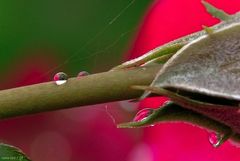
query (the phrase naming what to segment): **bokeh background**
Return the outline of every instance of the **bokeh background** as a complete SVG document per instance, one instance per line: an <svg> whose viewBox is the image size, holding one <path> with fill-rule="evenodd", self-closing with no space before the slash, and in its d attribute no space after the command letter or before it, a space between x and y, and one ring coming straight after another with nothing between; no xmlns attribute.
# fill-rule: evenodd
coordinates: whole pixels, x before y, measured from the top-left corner
<svg viewBox="0 0 240 161"><path fill-rule="evenodd" d="M220 21L207 14L200 0L154 0L117 0L113 1L107 0L92 0L86 1L80 0L16 1L0 1L0 69L1 75L0 88L4 89L37 83L52 80L54 74L59 71L63 71L73 78L79 72L85 70L93 73L107 70L125 60L139 56L160 45L177 38L202 29L202 25L210 26ZM0 121L0 141L20 147L34 161L199 161L236 161L240 160L240 149L228 142L216 149L211 146L208 141L208 131L185 123L163 123L150 127L139 129L117 129L115 124L131 120L138 110L146 107L157 108L167 99L159 97L144 100L139 103L132 103L124 101L39 114ZM240 0L207 0L212 4L230 13L234 13L240 10Z"/></svg>

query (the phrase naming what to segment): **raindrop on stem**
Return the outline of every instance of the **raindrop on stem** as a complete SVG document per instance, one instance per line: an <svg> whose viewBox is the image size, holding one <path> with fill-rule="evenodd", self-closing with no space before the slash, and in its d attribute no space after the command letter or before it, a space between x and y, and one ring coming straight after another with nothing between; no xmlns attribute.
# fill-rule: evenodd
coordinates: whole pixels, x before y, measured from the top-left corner
<svg viewBox="0 0 240 161"><path fill-rule="evenodd" d="M82 71L78 73L77 78L81 78L81 77L89 75L89 73L85 71Z"/></svg>
<svg viewBox="0 0 240 161"><path fill-rule="evenodd" d="M59 72L54 75L54 80L57 86L58 85L62 85L66 83L68 79L68 78L67 74L66 74L62 72Z"/></svg>

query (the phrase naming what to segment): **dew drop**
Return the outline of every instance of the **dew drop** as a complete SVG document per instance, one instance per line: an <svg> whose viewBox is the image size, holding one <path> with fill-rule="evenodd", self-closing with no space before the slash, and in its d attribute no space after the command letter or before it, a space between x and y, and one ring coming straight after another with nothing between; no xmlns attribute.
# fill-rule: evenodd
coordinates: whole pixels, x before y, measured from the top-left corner
<svg viewBox="0 0 240 161"><path fill-rule="evenodd" d="M212 146L216 148L220 146L223 142L223 138L222 137L219 133L213 132L212 131L209 135L209 141Z"/></svg>
<svg viewBox="0 0 240 161"><path fill-rule="evenodd" d="M62 72L59 72L54 75L54 80L57 85L61 85L66 83L68 79L68 78L67 74L66 74Z"/></svg>
<svg viewBox="0 0 240 161"><path fill-rule="evenodd" d="M146 108L141 110L140 110L136 115L133 120L133 121L137 122L142 121L148 118L154 111L155 110L150 108Z"/></svg>
<svg viewBox="0 0 240 161"><path fill-rule="evenodd" d="M80 78L84 76L90 75L89 74L89 73L85 71L82 71L78 73L77 77Z"/></svg>

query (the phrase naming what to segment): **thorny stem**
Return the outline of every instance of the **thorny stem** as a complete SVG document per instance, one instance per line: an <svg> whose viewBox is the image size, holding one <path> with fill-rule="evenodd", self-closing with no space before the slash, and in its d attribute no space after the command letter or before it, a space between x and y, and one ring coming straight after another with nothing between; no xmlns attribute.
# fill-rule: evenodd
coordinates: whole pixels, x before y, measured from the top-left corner
<svg viewBox="0 0 240 161"><path fill-rule="evenodd" d="M126 69L95 74L79 78L72 78L68 80L66 84L58 86L53 81L51 82L42 83L33 85L10 89L0 91L0 119L9 118L19 116L56 110L95 104L139 98L143 92L132 88L135 85L150 85L162 65L140 67L132 69ZM179 118L179 121L190 122L213 130L224 131L226 130L225 126L219 123L219 125L213 121L204 120L205 124L194 121L198 118L188 120L184 117L180 119L177 115L175 119ZM240 140L239 133L230 137L235 140Z"/></svg>
<svg viewBox="0 0 240 161"><path fill-rule="evenodd" d="M23 87L4 90L0 91L0 119L42 112L69 108L87 105L90 105L115 101L125 100L137 98L142 94L142 91L131 89L131 85L148 85L151 83L161 66L157 64L157 66L138 68L125 70L113 71L96 74L91 75L80 78L72 78L68 80L66 84L58 86L53 82L42 83Z"/></svg>
<svg viewBox="0 0 240 161"><path fill-rule="evenodd" d="M36 113L55 110L94 104L138 98L143 93L130 87L140 85L150 85L161 67L160 65L140 67L136 67L153 59L163 56L176 53L181 48L188 43L211 31L206 27L205 31L198 32L187 36L169 43L151 51L143 56L134 60L132 60L114 68L120 70L96 74L95 74L81 78L70 78L67 83L58 87L54 82L50 82L17 88L0 91L0 119ZM167 118L173 119L177 119L180 121L188 121L214 130L216 128L220 131L224 131L225 129L229 129L231 136L227 136L239 141L240 141L240 134L231 132L233 129L225 124L218 122L205 116L201 116L197 113L191 113L191 118L184 115L190 112L188 112L181 115L172 115L175 117L170 117L167 114ZM204 5L213 16L225 21L215 26L209 29L217 29L223 28L237 22L239 23L239 13L234 15L229 15L223 11L216 8L208 3L203 1ZM130 67L128 68L135 67L134 69L122 69ZM158 119L164 119L162 116ZM184 109L179 111L184 112Z"/></svg>

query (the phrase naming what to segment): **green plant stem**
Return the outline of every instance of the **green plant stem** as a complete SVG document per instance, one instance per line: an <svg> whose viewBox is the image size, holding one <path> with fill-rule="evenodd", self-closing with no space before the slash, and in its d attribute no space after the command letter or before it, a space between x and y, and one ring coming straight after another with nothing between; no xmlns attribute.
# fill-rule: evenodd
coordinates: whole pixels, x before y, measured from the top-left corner
<svg viewBox="0 0 240 161"><path fill-rule="evenodd" d="M70 108L88 105L124 100L139 98L142 94L142 91L133 89L132 86L139 85L150 85L158 71L161 69L161 64L156 66L149 66L123 70L105 72L82 77L80 78L71 78L64 84L59 86L54 83L56 82L49 82L5 90L0 91L0 119L9 118L24 115ZM224 130L225 125L219 124L219 125L207 120L205 124L194 121L199 118L192 115L193 119L187 120L193 124L197 124L206 128L214 130L216 129ZM189 118L179 118L180 115L173 113L175 119L181 121L185 121ZM239 134L237 134L231 137L235 140L240 140ZM162 115L159 119L165 119Z"/></svg>
<svg viewBox="0 0 240 161"><path fill-rule="evenodd" d="M131 85L149 85L152 81L160 68L158 64L157 66L138 68L126 70L113 71L96 74L91 75L80 78L70 78L67 83L59 86L54 83L56 82L50 82L38 84L17 88L4 90L0 91L0 118L6 118L30 114L61 109L95 104L123 100L138 98L142 93L142 91L131 89Z"/></svg>

